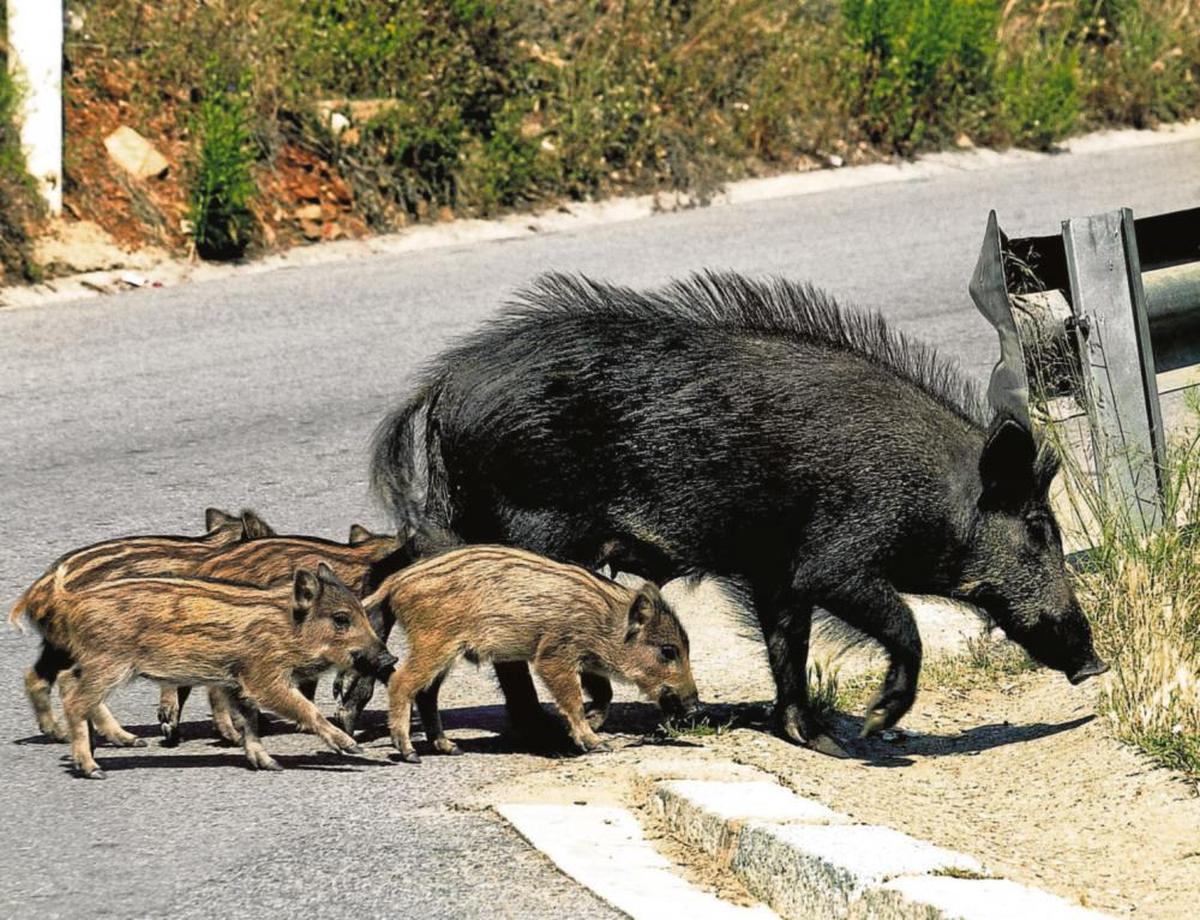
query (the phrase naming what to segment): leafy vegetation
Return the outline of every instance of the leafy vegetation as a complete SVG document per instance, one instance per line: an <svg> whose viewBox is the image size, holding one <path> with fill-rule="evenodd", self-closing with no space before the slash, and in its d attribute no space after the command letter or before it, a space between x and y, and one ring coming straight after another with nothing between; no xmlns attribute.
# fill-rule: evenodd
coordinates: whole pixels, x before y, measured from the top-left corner
<svg viewBox="0 0 1200 920"><path fill-rule="evenodd" d="M251 138L246 99L248 82L244 77L232 83L222 76L218 65L211 58L205 88L193 117L192 131L197 147L196 158L190 169L189 195L192 235L198 254L208 259L233 259L243 256L252 239L256 223L248 205L257 190L251 170L257 156Z"/></svg>

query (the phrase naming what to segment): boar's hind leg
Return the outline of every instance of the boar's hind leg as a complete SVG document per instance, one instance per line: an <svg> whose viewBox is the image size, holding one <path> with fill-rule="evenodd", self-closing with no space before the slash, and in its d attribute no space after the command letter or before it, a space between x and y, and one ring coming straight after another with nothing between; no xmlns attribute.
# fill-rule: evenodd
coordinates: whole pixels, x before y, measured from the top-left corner
<svg viewBox="0 0 1200 920"><path fill-rule="evenodd" d="M445 735L438 703L438 694L442 683L449 669L439 673L428 686L416 693L416 701L426 738L437 752L446 755L458 755L462 753L461 749Z"/></svg>
<svg viewBox="0 0 1200 920"><path fill-rule="evenodd" d="M868 710L862 731L863 737L892 726L910 709L915 699L922 655L921 639L911 612L898 593L890 584L880 579L844 583L836 593L820 598L821 605L832 614L880 643L889 655L889 666L880 691Z"/></svg>
<svg viewBox="0 0 1200 920"><path fill-rule="evenodd" d="M531 741L543 740L557 735L561 738L561 726L541 705L527 664L519 661L511 662L494 662L494 669L504 695L509 721L514 731Z"/></svg>

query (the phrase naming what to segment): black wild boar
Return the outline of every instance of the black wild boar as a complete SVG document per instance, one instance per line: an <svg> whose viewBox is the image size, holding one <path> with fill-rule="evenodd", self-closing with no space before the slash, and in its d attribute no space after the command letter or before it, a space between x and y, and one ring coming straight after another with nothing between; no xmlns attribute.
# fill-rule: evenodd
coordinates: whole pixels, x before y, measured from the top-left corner
<svg viewBox="0 0 1200 920"><path fill-rule="evenodd" d="M531 662L568 723L573 743L585 753L605 747L594 731L604 717L588 718L581 690L581 675L587 673L628 680L667 711L685 714L697 706L697 693L690 667L688 636L653 584L635 590L572 565L561 564L511 547L482 545L458 548L415 564L387 578L364 602L366 608L387 606L406 634L410 648L404 662L388 679L391 737L405 762L420 762L410 738L411 703L416 699L428 740L439 753L459 753L442 729L437 698L444 677L459 657L502 662Z"/></svg>
<svg viewBox="0 0 1200 920"><path fill-rule="evenodd" d="M776 730L794 742L829 747L807 705L806 668L812 612L817 605L879 642L891 657L886 678L866 717L864 734L893 725L913 704L923 649L902 591L971 600L1036 658L1077 682L1107 669L1093 651L1090 628L1072 590L1047 493L1059 459L1024 427L1005 416L988 419L972 388L933 352L889 329L878 315L847 312L812 287L708 272L648 293L560 275L547 276L489 325L439 357L414 395L379 427L374 448L372 483L403 525L444 527L468 542L498 542L594 567L607 563L658 582L704 572L742 585L763 632L777 689ZM524 665L497 666L514 723L539 715Z"/></svg>
<svg viewBox="0 0 1200 920"><path fill-rule="evenodd" d="M240 516L233 516L213 507L205 510L205 534L199 537L177 536L139 536L114 539L77 549L59 558L16 602L9 618L15 625L24 615L42 637L42 648L38 660L25 676L26 691L42 732L58 740L67 740L67 734L54 717L51 705L51 690L60 673L68 667L65 637L57 601L72 592L109 579L160 574L191 575L199 564L213 554L235 543L273 535L271 528L253 512L245 509ZM115 744L138 745L137 737L124 730L103 704L93 716L96 729Z"/></svg>

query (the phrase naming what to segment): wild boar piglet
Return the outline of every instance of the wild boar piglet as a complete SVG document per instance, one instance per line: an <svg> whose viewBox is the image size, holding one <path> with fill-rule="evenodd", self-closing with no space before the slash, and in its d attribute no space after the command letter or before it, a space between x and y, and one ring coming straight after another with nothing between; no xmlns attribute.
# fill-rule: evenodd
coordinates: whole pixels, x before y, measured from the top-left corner
<svg viewBox="0 0 1200 920"><path fill-rule="evenodd" d="M374 569L395 555L399 544L395 535L374 534L357 524L351 527L349 541L345 544L303 535L278 535L232 545L209 557L191 574L200 577L267 587L289 577L298 568L314 569L321 563L327 564L342 582L360 597L379 582L372 583ZM187 686L176 687L164 684L161 690L158 717L165 745L172 746L179 743L179 720L190 690ZM225 695L219 687L209 687L209 696L215 727L221 736L234 743L241 743L240 732L235 724L234 713L225 703ZM299 689L311 701L315 696L317 684L315 677L300 684ZM372 622L372 626L385 642L386 634L379 622ZM404 555L395 565L403 565L412 559ZM373 680L363 687L369 696Z"/></svg>
<svg viewBox="0 0 1200 920"><path fill-rule="evenodd" d="M42 648L37 662L25 674L25 689L42 732L58 741L68 740L66 731L55 718L51 706L51 691L60 673L68 670L73 662L66 650L65 632L68 626L56 603L66 594L101 582L121 578L156 575L190 576L205 559L229 545L273 534L271 528L253 512L246 509L237 517L212 507L205 510L206 533L201 536L138 536L113 539L83 547L62 556L26 590L13 608L10 619L15 625L24 615L42 638ZM134 735L126 731L103 705L93 716L96 729L113 743L129 746L141 743Z"/></svg>
<svg viewBox="0 0 1200 920"><path fill-rule="evenodd" d="M248 762L256 769L280 769L262 746L255 731L256 710L269 710L308 729L336 752L358 752L354 740L331 724L295 685L331 667L377 669L395 664L367 620L360 601L323 563L315 571L298 568L289 584L265 588L191 578L137 578L104 583L71 595L64 604L71 625L67 642L75 662L73 683L63 696L76 768L86 778L104 778L91 753L86 721L114 688L139 675L164 684L218 686L243 710L242 739Z"/></svg>
<svg viewBox="0 0 1200 920"><path fill-rule="evenodd" d="M415 696L427 737L437 753L458 754L458 748L445 736L437 706L437 694L446 673L460 656L475 662L528 661L542 679L568 724L572 740L583 752L605 749L585 715L580 672L631 682L667 711L684 713L699 705L690 665L688 635L654 586L648 583L637 591L578 567L555 562L525 551L499 546L482 545L460 548L417 563L387 578L377 591L363 601L367 609L386 604L409 639L409 654L389 679L389 723L393 742L406 762L420 762L410 737L410 707Z"/></svg>

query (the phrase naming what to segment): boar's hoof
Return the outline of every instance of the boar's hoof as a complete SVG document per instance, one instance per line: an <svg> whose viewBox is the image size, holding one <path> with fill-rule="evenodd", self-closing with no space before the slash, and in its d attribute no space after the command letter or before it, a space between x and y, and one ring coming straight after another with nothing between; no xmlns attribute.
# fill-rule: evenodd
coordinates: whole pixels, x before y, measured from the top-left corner
<svg viewBox="0 0 1200 920"><path fill-rule="evenodd" d="M838 759L848 759L850 755L837 740L827 734L822 733L813 737L806 745L810 749L818 753Z"/></svg>
<svg viewBox="0 0 1200 920"><path fill-rule="evenodd" d="M888 727L891 721L889 711L881 707L872 709L867 716L860 734L860 738L865 738L879 731Z"/></svg>

